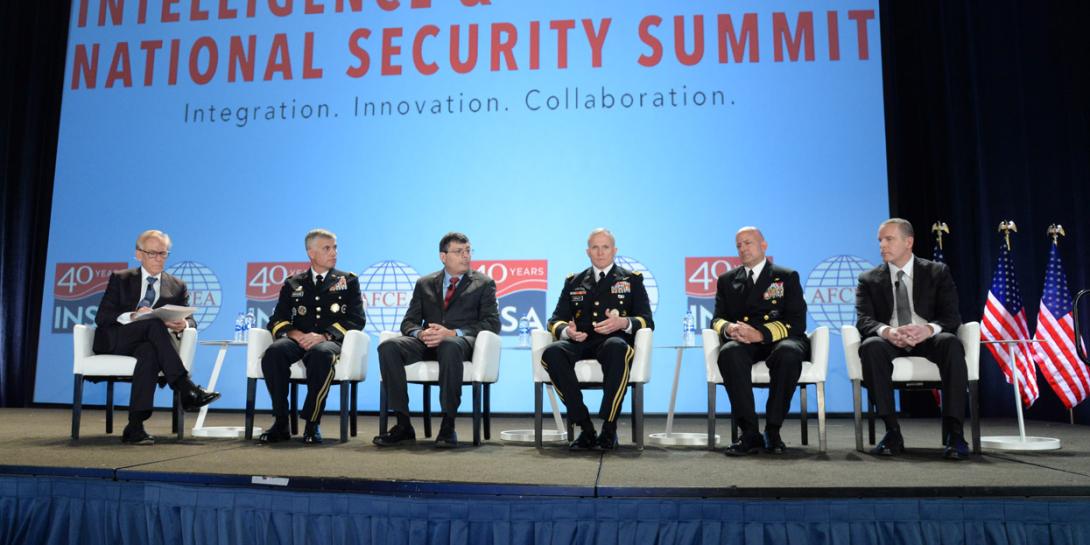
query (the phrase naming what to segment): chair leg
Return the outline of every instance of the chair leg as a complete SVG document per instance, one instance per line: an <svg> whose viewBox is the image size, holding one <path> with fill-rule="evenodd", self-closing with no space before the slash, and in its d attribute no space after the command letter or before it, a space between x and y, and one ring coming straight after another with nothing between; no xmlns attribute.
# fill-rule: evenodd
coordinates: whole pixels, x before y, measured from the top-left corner
<svg viewBox="0 0 1090 545"><path fill-rule="evenodd" d="M387 423L388 424L387 394L385 384L380 382L379 419L379 429L378 431L379 435L384 435L388 433Z"/></svg>
<svg viewBox="0 0 1090 545"><path fill-rule="evenodd" d="M853 400L853 409L855 433L856 450L863 453L862 426L862 416L861 405L862 403L861 380L852 380Z"/></svg>
<svg viewBox="0 0 1090 545"><path fill-rule="evenodd" d="M819 382L814 385L817 393L818 427L819 439L819 453L825 453L827 448L826 414L824 382Z"/></svg>
<svg viewBox="0 0 1090 545"><path fill-rule="evenodd" d="M82 374L74 374L72 415L71 430L71 437L74 441L79 439L80 426L82 407L82 402L83 384L84 380Z"/></svg>
<svg viewBox="0 0 1090 545"><path fill-rule="evenodd" d="M253 433L255 412L256 390L257 378L247 378L247 385L246 404L244 421L245 431L245 440L253 440Z"/></svg>
<svg viewBox="0 0 1090 545"><path fill-rule="evenodd" d="M875 410L876 408L874 400L872 398L869 388L867 391L867 408L868 430L869 445L873 445L876 443L875 420Z"/></svg>
<svg viewBox="0 0 1090 545"><path fill-rule="evenodd" d="M472 397L473 413L472 417L473 423L473 445L478 447L481 443L482 397L482 387L481 383L474 382L472 386Z"/></svg>
<svg viewBox="0 0 1090 545"><path fill-rule="evenodd" d="M349 432L350 409L349 404L349 391L350 387L348 382L343 381L338 384L340 399L340 442L345 444L348 440Z"/></svg>
<svg viewBox="0 0 1090 545"><path fill-rule="evenodd" d="M106 404L106 434L113 434L114 398L114 383L111 379L107 381Z"/></svg>
<svg viewBox="0 0 1090 545"><path fill-rule="evenodd" d="M350 434L353 438L357 436L358 404L358 382L354 381L350 383Z"/></svg>
<svg viewBox="0 0 1090 545"><path fill-rule="evenodd" d="M181 394L179 390L174 393L175 400L174 403L174 410L177 421L177 426L176 435L178 440L180 441L184 439L185 429L185 421L184 412L181 401Z"/></svg>
<svg viewBox="0 0 1090 545"><path fill-rule="evenodd" d="M634 431L636 434L636 445L638 450L642 451L644 448L644 435L643 392L643 384L638 383L633 385L632 399L633 405L632 409L636 416L635 420Z"/></svg>
<svg viewBox="0 0 1090 545"><path fill-rule="evenodd" d="M292 435L299 435L298 414L298 384L290 384L290 396L289 404L290 426Z"/></svg>
<svg viewBox="0 0 1090 545"><path fill-rule="evenodd" d="M491 414L490 391L490 383L483 383L483 428L484 426L483 435L485 440L490 440L490 426Z"/></svg>
<svg viewBox="0 0 1090 545"><path fill-rule="evenodd" d="M541 449L543 440L542 438L543 432L543 391L544 385L540 382L534 382L534 405L535 409L534 416L534 437L535 447Z"/></svg>
<svg viewBox="0 0 1090 545"><path fill-rule="evenodd" d="M636 443L638 439L637 422L637 414L635 410L636 405L635 394L635 385L632 385L632 409L630 412L630 417L632 432L632 442Z"/></svg>
<svg viewBox="0 0 1090 545"><path fill-rule="evenodd" d="M171 426L172 424L171 433L175 434L178 432L180 425L178 417L178 411L177 411L180 401L180 395L172 394L172 401Z"/></svg>
<svg viewBox="0 0 1090 545"><path fill-rule="evenodd" d="M801 439L801 445L808 445L808 410L807 389L807 385L803 384L799 384L800 394L799 401L800 399Z"/></svg>
<svg viewBox="0 0 1090 545"><path fill-rule="evenodd" d="M716 447L715 437L716 419L715 408L716 410L716 383L712 382L707 382L707 445L709 450L714 450Z"/></svg>
<svg viewBox="0 0 1090 545"><path fill-rule="evenodd" d="M432 434L431 419L431 388L430 384L423 384L423 408L424 430L424 435L426 438L430 438Z"/></svg>
<svg viewBox="0 0 1090 545"><path fill-rule="evenodd" d="M979 388L978 381L969 381L969 388L970 417L971 425L971 432L973 436L972 443L973 452L978 455L981 454L981 446L980 425L979 416L980 412L979 407Z"/></svg>

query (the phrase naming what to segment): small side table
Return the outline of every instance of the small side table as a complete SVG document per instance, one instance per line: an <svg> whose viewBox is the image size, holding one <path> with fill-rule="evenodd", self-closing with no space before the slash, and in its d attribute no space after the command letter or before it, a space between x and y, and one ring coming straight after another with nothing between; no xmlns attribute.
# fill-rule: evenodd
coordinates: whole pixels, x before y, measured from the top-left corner
<svg viewBox="0 0 1090 545"><path fill-rule="evenodd" d="M648 436L649 443L665 446L707 446L708 436L706 432L697 433L687 432L673 432L673 424L680 373L684 352L693 349L703 349L701 345L679 345L656 347L676 350L676 359L674 375L667 415L666 429L664 433L653 433ZM718 445L721 436L716 433L714 440Z"/></svg>
<svg viewBox="0 0 1090 545"><path fill-rule="evenodd" d="M568 441L566 430L552 384L547 384L546 389L556 426L556 430L542 429L542 443L556 443ZM535 444L535 431L531 429L502 430L499 437L502 441L520 444ZM532 347L527 346L512 346L501 348L504 350L530 352Z"/></svg>
<svg viewBox="0 0 1090 545"><path fill-rule="evenodd" d="M192 430L192 435L197 437L220 438L241 438L245 436L245 426L231 426L209 427L203 426L208 410L208 405L201 408L195 424ZM229 347L236 346L246 347L248 343L244 341L222 340L202 340L198 344L208 346L219 346L217 357L207 386L208 390L214 390L220 374ZM255 435L260 434L263 430L255 425L254 430Z"/></svg>
<svg viewBox="0 0 1090 545"><path fill-rule="evenodd" d="M1019 429L1019 436L981 436L981 447L998 450L1017 451L1029 451L1056 450L1062 447L1061 439L1045 437L1026 436L1018 373L1012 372L1014 395L1016 403L1016 412ZM1007 345L1011 362L1016 361L1015 348L1020 345L1030 345L1044 341L1033 339L1005 339L1003 340L983 340L980 344Z"/></svg>

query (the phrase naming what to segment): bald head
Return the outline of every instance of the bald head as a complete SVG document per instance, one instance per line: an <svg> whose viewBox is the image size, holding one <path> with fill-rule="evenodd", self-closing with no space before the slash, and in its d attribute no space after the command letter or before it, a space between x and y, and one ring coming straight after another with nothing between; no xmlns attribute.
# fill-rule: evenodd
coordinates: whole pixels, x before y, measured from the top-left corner
<svg viewBox="0 0 1090 545"><path fill-rule="evenodd" d="M765 255L767 250L767 244L760 230L753 226L747 226L739 229L736 235L736 247L738 255L744 266L751 268L755 266L765 259Z"/></svg>
<svg viewBox="0 0 1090 545"><path fill-rule="evenodd" d="M744 226L737 231L736 235L740 235L744 232L749 232L755 235L759 241L764 241L763 233L755 226Z"/></svg>

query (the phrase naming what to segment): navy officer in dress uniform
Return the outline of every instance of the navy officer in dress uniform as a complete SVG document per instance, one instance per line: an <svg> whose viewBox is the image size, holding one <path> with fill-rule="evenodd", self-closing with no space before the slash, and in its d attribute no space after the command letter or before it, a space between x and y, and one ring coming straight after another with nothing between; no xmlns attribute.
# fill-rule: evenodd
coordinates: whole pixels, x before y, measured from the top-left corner
<svg viewBox="0 0 1090 545"><path fill-rule="evenodd" d="M757 227L746 226L736 233L736 247L742 265L718 277L715 308L712 326L724 342L718 356L718 364L741 435L725 452L729 455L745 455L765 450L781 455L786 448L779 433L801 374L802 362L810 357L810 343L805 331L807 309L798 272L769 263L766 258L768 244ZM752 366L763 359L770 370L769 396L766 405L766 425L764 438L759 434L751 378Z"/></svg>
<svg viewBox="0 0 1090 545"><path fill-rule="evenodd" d="M579 273L567 276L560 298L548 323L549 330L555 339L542 353L542 362L567 409L570 420L581 428L581 433L570 445L570 450L585 450L594 448L613 449L617 446L616 420L625 394L634 353L633 344L635 333L642 328L653 328L651 307L641 274L621 268L613 262L617 251L613 234L608 229L600 228L590 232L586 252L593 265ZM598 359L603 369L603 400L598 414L603 421L601 434L597 436L574 370L575 363L583 359Z"/></svg>
<svg viewBox="0 0 1090 545"><path fill-rule="evenodd" d="M347 330L362 330L365 320L358 278L354 273L335 270L337 255L336 235L324 229L314 229L306 234L305 245L311 264L310 269L289 277L280 291L279 300L267 326L275 340L262 357L262 369L272 402L275 421L271 428L259 437L261 443L274 443L291 439L288 417L288 402L290 366L301 359L307 371L307 393L302 413L306 423L303 440L306 445L322 443L319 425L329 390L335 375L335 366Z"/></svg>

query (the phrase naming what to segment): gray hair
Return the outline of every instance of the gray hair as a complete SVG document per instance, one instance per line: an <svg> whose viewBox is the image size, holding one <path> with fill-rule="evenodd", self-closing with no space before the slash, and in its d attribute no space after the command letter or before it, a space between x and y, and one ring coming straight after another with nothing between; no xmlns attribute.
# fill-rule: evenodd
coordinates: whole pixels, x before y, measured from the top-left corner
<svg viewBox="0 0 1090 545"><path fill-rule="evenodd" d="M317 238L327 238L336 240L336 235L332 232L328 230L320 228L315 228L308 232L305 237L305 247L309 250L312 241Z"/></svg>
<svg viewBox="0 0 1090 545"><path fill-rule="evenodd" d="M591 239L599 234L603 234L609 237L611 241L611 245L616 246L616 240L614 236L611 231L605 228L600 227L592 230L588 236L588 247L589 247Z"/></svg>
<svg viewBox="0 0 1090 545"><path fill-rule="evenodd" d="M161 230L150 229L139 234L136 240L136 249L143 250L143 245L148 238L159 238L166 244L168 251L172 246L171 237Z"/></svg>
<svg viewBox="0 0 1090 545"><path fill-rule="evenodd" d="M903 237L914 237L914 230L912 224L907 220L900 218L890 218L880 224L879 229L880 230L888 225L897 225Z"/></svg>

